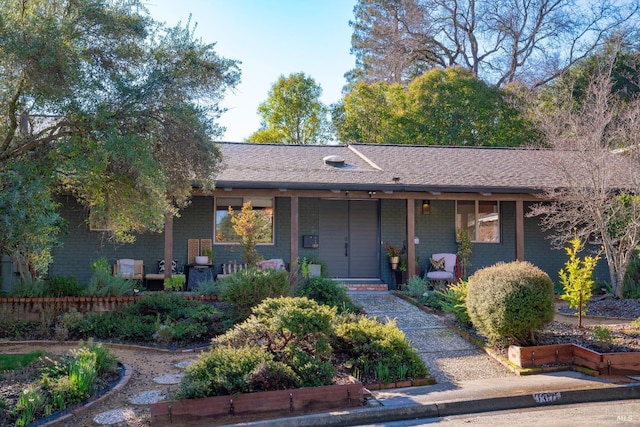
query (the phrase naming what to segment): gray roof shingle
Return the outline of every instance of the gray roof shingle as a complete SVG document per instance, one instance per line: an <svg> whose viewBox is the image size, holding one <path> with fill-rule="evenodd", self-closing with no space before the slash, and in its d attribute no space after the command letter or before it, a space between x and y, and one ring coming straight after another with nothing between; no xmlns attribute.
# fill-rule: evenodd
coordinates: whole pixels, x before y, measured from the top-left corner
<svg viewBox="0 0 640 427"><path fill-rule="evenodd" d="M533 193L545 188L557 188L565 186L566 178L551 164L559 158L571 162L574 152L541 149L426 146L353 144L348 146L316 145L308 146L273 144L219 143L223 158L223 167L217 178L217 187L313 189L352 189L373 190L393 189L397 191L484 191L500 193ZM341 168L325 164L322 159L330 154L343 157L348 167ZM627 162L621 156L611 154L610 163ZM628 169L629 165L625 164L616 168Z"/></svg>

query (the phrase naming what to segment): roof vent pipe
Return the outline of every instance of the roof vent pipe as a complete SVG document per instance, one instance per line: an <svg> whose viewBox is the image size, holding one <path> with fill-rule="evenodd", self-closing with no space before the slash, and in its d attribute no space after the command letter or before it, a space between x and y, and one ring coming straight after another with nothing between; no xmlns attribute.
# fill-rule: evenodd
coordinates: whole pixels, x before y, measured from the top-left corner
<svg viewBox="0 0 640 427"><path fill-rule="evenodd" d="M323 158L324 163L326 164L335 166L340 165L344 165L345 161L346 160L342 157L338 155L328 155Z"/></svg>

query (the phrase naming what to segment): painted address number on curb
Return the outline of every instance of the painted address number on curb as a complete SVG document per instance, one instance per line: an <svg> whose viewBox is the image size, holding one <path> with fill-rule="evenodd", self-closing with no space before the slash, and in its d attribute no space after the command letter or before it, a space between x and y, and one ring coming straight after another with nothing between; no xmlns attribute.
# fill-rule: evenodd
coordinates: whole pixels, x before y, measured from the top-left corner
<svg viewBox="0 0 640 427"><path fill-rule="evenodd" d="M560 400L561 396L561 392L555 392L553 393L538 393L533 395L533 399L538 403L548 403Z"/></svg>

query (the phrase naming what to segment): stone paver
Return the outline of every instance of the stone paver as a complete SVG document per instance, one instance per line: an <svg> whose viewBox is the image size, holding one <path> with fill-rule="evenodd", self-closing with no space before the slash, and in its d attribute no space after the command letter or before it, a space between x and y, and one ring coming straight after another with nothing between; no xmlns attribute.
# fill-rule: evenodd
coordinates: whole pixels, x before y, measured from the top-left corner
<svg viewBox="0 0 640 427"><path fill-rule="evenodd" d="M192 364L195 360L196 359L188 359L174 364L174 366L178 368L183 369Z"/></svg>
<svg viewBox="0 0 640 427"><path fill-rule="evenodd" d="M163 384L167 385L172 384L179 384L181 380L184 376L184 374L164 374L153 378L153 381L158 384Z"/></svg>
<svg viewBox="0 0 640 427"><path fill-rule="evenodd" d="M125 423L136 416L132 409L128 408L119 408L101 413L95 416L93 420L96 423L102 425L111 425L121 423Z"/></svg>
<svg viewBox="0 0 640 427"><path fill-rule="evenodd" d="M130 403L137 405L148 405L159 402L167 398L162 390L148 390L140 393L136 395L129 399Z"/></svg>

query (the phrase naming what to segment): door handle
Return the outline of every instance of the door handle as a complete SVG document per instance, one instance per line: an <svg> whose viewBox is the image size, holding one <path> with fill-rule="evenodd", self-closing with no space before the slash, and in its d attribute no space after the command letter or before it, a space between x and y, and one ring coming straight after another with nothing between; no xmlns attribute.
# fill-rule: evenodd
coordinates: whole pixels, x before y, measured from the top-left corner
<svg viewBox="0 0 640 427"><path fill-rule="evenodd" d="M349 256L348 255L348 243L345 243L345 257Z"/></svg>

